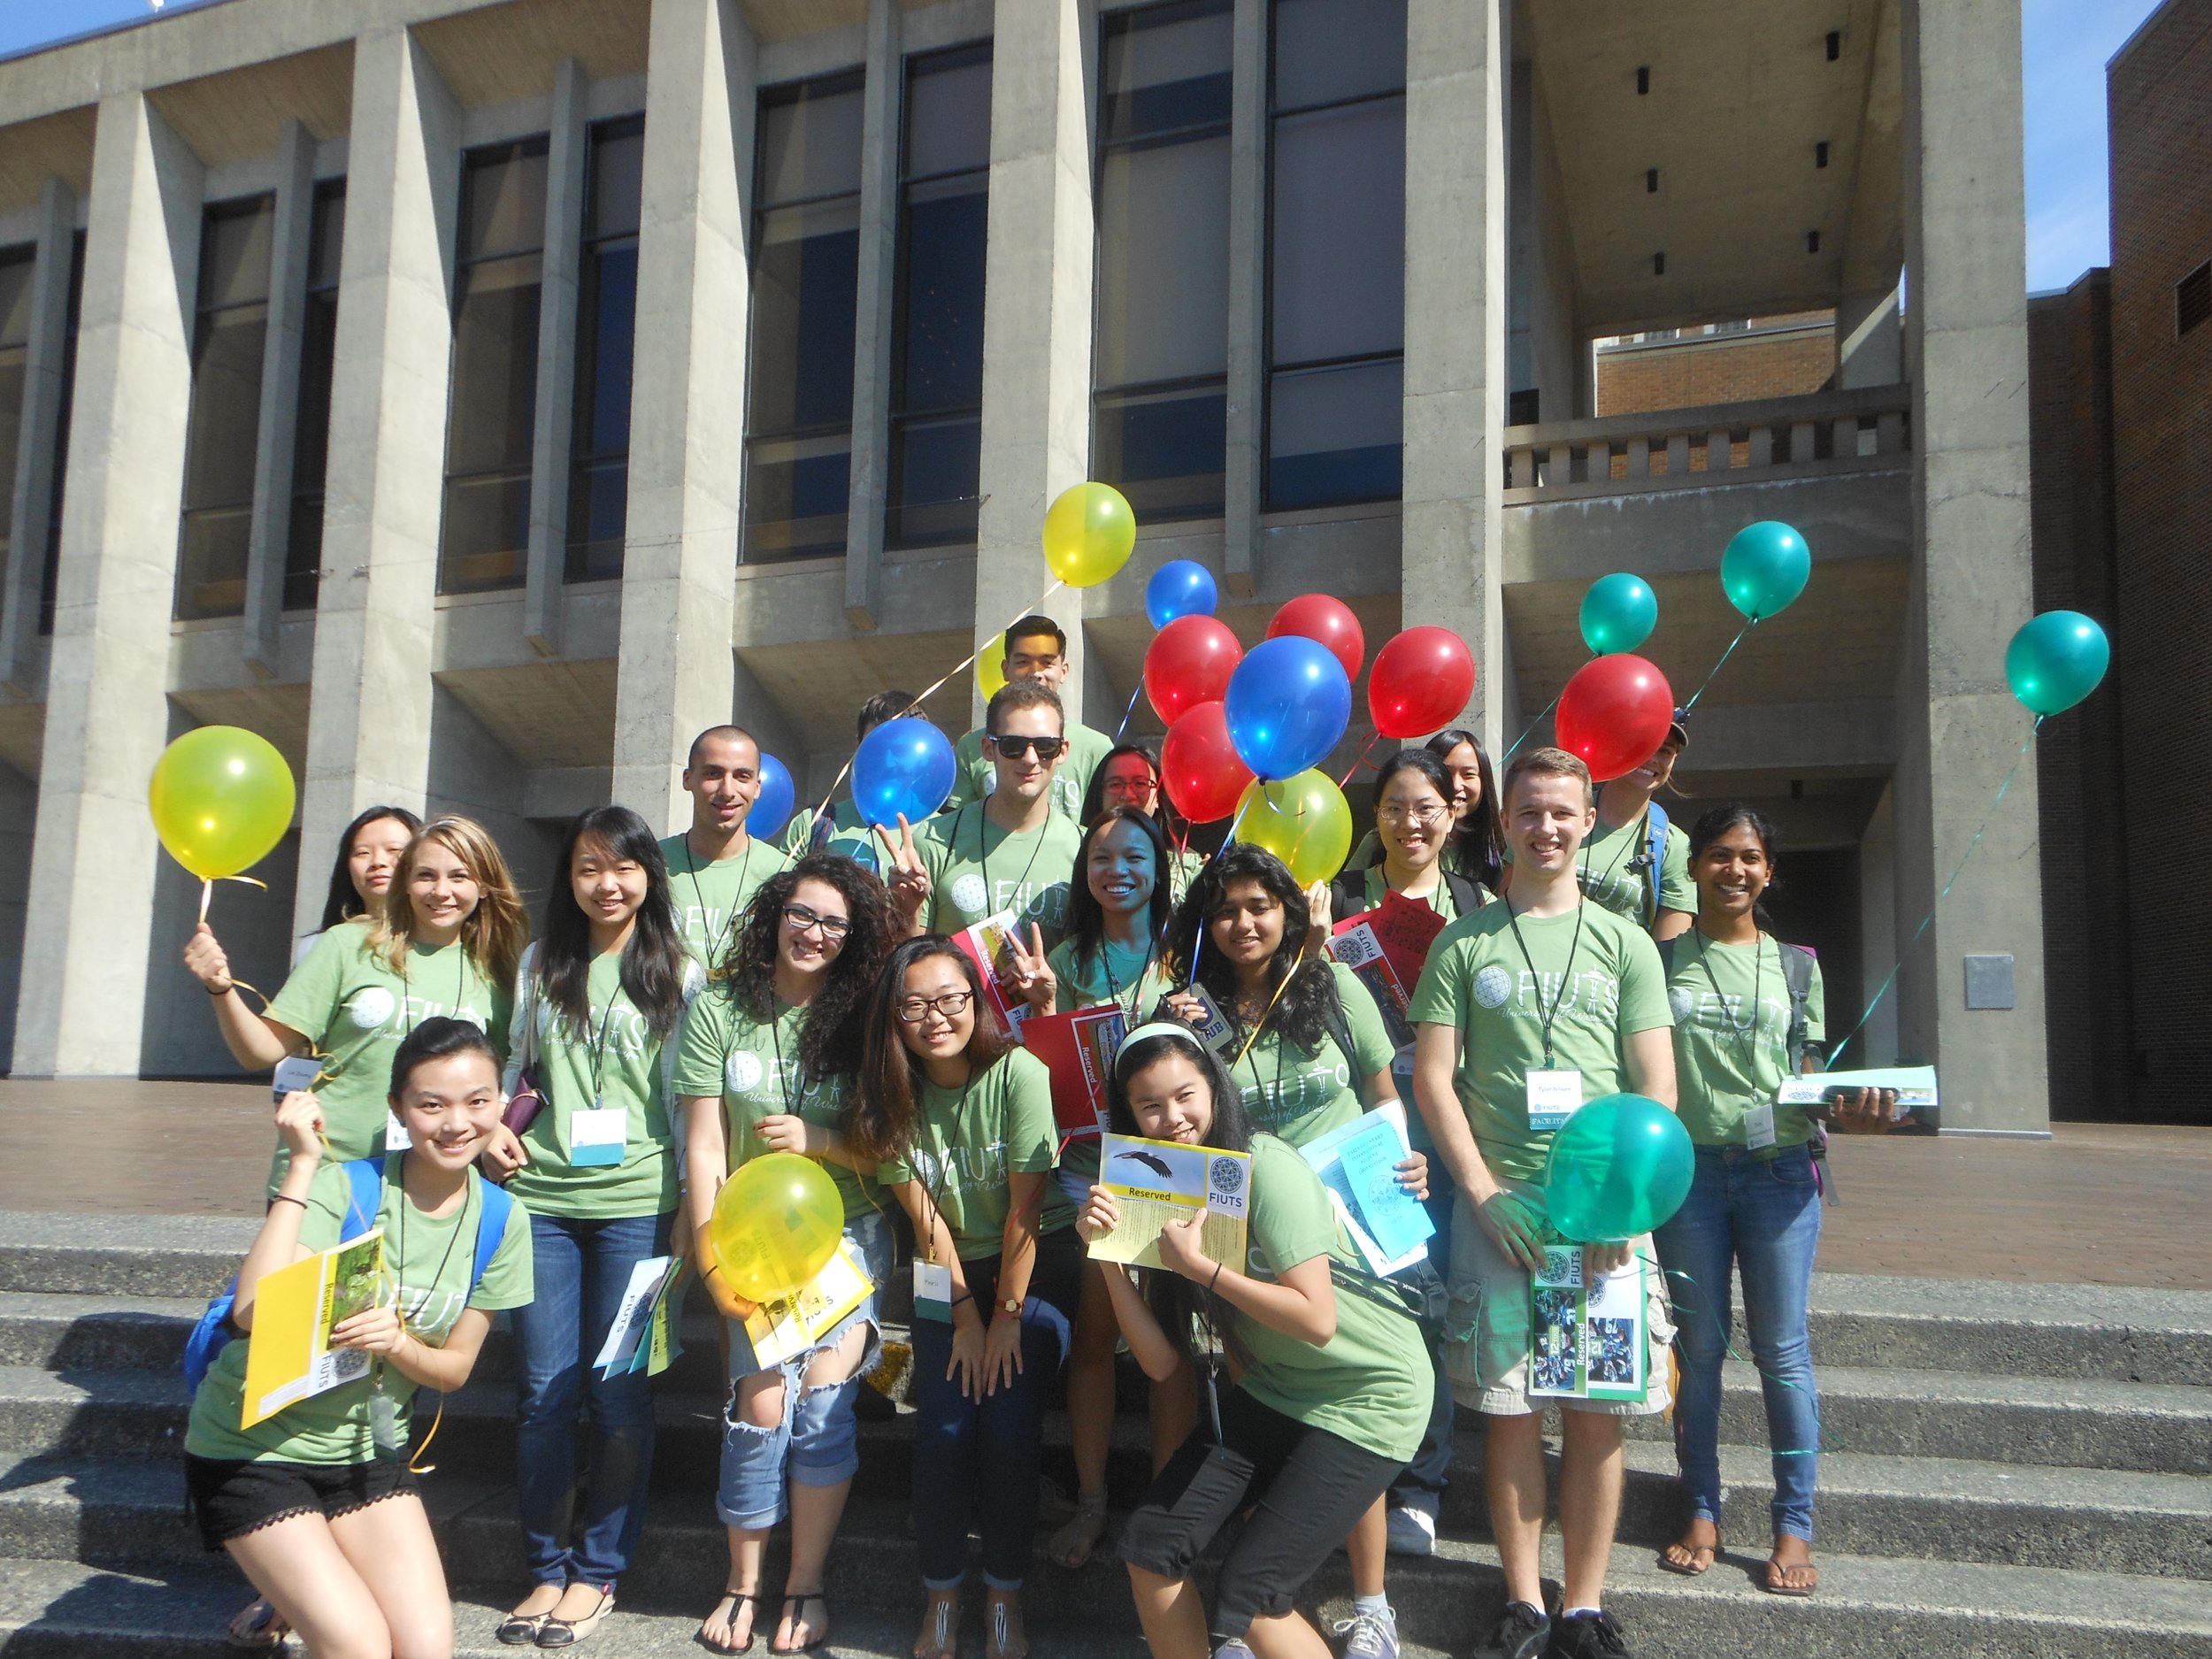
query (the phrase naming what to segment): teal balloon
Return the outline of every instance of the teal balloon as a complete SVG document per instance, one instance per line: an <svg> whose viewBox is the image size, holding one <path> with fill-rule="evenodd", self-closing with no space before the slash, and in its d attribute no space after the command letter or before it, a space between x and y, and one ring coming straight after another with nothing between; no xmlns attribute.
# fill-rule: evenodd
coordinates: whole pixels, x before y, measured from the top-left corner
<svg viewBox="0 0 2212 1659"><path fill-rule="evenodd" d="M1689 1194L1695 1157L1691 1140L1676 1114L1647 1097L1618 1092L1586 1102L1552 1137L1545 1178L1545 1205L1551 1225L1567 1239L1585 1243L1617 1243L1638 1238L1671 1217Z"/></svg>
<svg viewBox="0 0 2212 1659"><path fill-rule="evenodd" d="M1647 639L1655 627L1659 611L1655 595L1644 580L1628 572L1616 572L1599 579L1590 588L1580 608L1579 619L1581 633L1589 650L1599 656L1634 650Z"/></svg>
<svg viewBox="0 0 2212 1659"><path fill-rule="evenodd" d="M1723 555L1720 578L1731 603L1747 618L1757 620L1773 617L1790 604L1802 593L1810 574L1810 555L1805 541L1793 527L1778 521L1762 521L1747 526L1732 538Z"/></svg>
<svg viewBox="0 0 2212 1659"><path fill-rule="evenodd" d="M2104 678L2109 665L2109 642L2101 625L2089 616L2071 611L2054 611L2037 615L2016 633L2006 652L2005 671L2011 691L2021 703L2039 717L2059 713L2083 701Z"/></svg>

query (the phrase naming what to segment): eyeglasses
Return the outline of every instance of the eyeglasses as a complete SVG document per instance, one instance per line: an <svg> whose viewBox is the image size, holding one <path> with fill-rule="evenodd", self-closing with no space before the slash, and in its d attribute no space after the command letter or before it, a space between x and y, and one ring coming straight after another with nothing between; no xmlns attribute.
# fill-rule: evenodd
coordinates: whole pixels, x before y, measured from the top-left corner
<svg viewBox="0 0 2212 1659"><path fill-rule="evenodd" d="M941 994L935 998L905 997L895 1005L896 1017L904 1024L916 1025L923 1023L931 1012L934 1012L948 1021L955 1020L966 1010L974 995L973 991L961 990Z"/></svg>
<svg viewBox="0 0 2212 1659"><path fill-rule="evenodd" d="M1431 827L1443 821L1448 815L1448 809L1441 806L1430 806L1410 809L1394 803L1377 808L1377 818L1379 822L1398 826L1410 825Z"/></svg>
<svg viewBox="0 0 2212 1659"><path fill-rule="evenodd" d="M810 929L818 930L825 942L836 942L845 938L851 928L847 918L821 917L803 905L787 904L781 909L781 918L794 933L804 933Z"/></svg>
<svg viewBox="0 0 2212 1659"><path fill-rule="evenodd" d="M1102 795L1109 799L1118 796L1152 798L1157 792L1157 783L1149 776L1109 777L1102 784Z"/></svg>
<svg viewBox="0 0 2212 1659"><path fill-rule="evenodd" d="M1065 739L1059 737L1014 735L993 735L987 740L1000 757L1008 760L1019 760L1026 750L1033 749L1040 760L1048 763L1056 759L1065 747Z"/></svg>

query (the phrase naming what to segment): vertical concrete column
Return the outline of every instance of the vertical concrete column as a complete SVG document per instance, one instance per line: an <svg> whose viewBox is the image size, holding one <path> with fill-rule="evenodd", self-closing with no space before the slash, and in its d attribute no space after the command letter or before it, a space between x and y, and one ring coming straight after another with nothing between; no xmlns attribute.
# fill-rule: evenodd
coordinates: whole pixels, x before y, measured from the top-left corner
<svg viewBox="0 0 2212 1659"><path fill-rule="evenodd" d="M170 733L165 683L192 368L191 353L201 210L202 166L141 94L105 97L98 110L69 472L30 885L24 960L38 964L19 992L14 1066L17 1075L132 1075L137 1070L146 982L132 965L146 961L152 928L158 845L144 810L146 780Z"/></svg>
<svg viewBox="0 0 2212 1659"><path fill-rule="evenodd" d="M449 378L451 254L458 199L457 111L426 54L403 28L366 34L356 42L345 225L330 419L323 550L311 679L301 856L306 870L321 869L342 828L361 807L381 801L421 810L427 794L434 694L433 649ZM296 906L296 932L315 925L316 883L302 880Z"/></svg>
<svg viewBox="0 0 2212 1659"><path fill-rule="evenodd" d="M288 121L280 140L272 242L272 256L244 605L243 652L250 668L266 679L277 672L278 638L290 524L301 353L314 211L314 139L302 122Z"/></svg>
<svg viewBox="0 0 2212 1659"><path fill-rule="evenodd" d="M1266 295L1267 168L1269 104L1269 0L1235 0L1233 12L1231 163L1229 201L1224 574L1231 593L1249 597L1255 590L1261 504L1263 498Z"/></svg>
<svg viewBox="0 0 2212 1659"><path fill-rule="evenodd" d="M1500 586L1502 461L1507 362L1507 216L1504 125L1506 62L1500 0L1409 0L1408 13L1403 493L1401 601L1404 618L1448 626L1464 636L1475 657L1479 679L1467 717L1494 754L1500 752L1503 717L1504 628Z"/></svg>
<svg viewBox="0 0 2212 1659"><path fill-rule="evenodd" d="M59 180L49 176L42 187L13 501L0 505L11 513L11 556L0 599L0 681L26 696L38 695L27 668L37 628L44 551L50 532L54 469L58 461L76 203L75 195Z"/></svg>
<svg viewBox="0 0 2212 1659"><path fill-rule="evenodd" d="M2037 1133L2048 1128L2035 756L2019 754L2031 718L2008 695L2001 670L2005 644L2032 608L2018 0L1907 0L1904 8L1907 259L1910 273L1907 365L1913 388L1914 504L1917 534L1899 707L1901 752L1895 780L1899 936L1908 940L1985 820L1988 827L1900 981L1899 1046L1935 1060L1942 1071L1944 1128ZM2004 1012L1964 1008L1964 956L2003 953L2014 958L2015 1007ZM1992 811L1992 795L2019 756L2019 768L2005 801Z"/></svg>
<svg viewBox="0 0 2212 1659"><path fill-rule="evenodd" d="M589 145L586 106L588 81L576 59L565 58L557 68L550 124L534 436L531 507L525 583L524 634L534 649L549 657L559 654L566 549L580 276Z"/></svg>
<svg viewBox="0 0 2212 1659"><path fill-rule="evenodd" d="M1080 0L999 0L995 8L991 143L974 640L990 641L1048 580L1039 552L1045 510L1056 494L1087 477L1089 453L1094 250L1094 236L1088 104L1090 11ZM1063 591L1046 609L1067 627L1071 669L1063 692L1071 721L1082 718L1084 595Z"/></svg>
<svg viewBox="0 0 2212 1659"><path fill-rule="evenodd" d="M896 241L902 99L902 13L898 0L869 0L866 32L849 487L846 556L846 615L851 627L872 632L879 624L888 466L890 396L897 253Z"/></svg>
<svg viewBox="0 0 2212 1659"><path fill-rule="evenodd" d="M751 188L755 96L754 41L732 0L657 0L650 27L627 516L612 777L612 797L657 823L675 821L685 749L697 730L731 718L736 547L741 512L749 294L747 230Z"/></svg>

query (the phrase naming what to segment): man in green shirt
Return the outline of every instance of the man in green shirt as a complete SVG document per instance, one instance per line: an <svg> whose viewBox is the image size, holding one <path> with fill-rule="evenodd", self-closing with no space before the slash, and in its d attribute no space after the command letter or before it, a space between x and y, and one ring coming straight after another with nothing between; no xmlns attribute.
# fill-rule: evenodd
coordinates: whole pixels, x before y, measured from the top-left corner
<svg viewBox="0 0 2212 1659"><path fill-rule="evenodd" d="M1005 634L1002 672L1007 685L1033 679L1056 695L1064 687L1069 671L1065 633L1049 618L1033 614L1018 620ZM1093 772L1114 746L1114 739L1079 722L1064 731L1067 747L1052 784L1050 809L1078 821ZM946 810L952 811L987 795L999 781L992 757L986 752L988 722L986 726L967 732L956 744L956 774Z"/></svg>
<svg viewBox="0 0 2212 1659"><path fill-rule="evenodd" d="M1595 826L1577 855L1577 875L1585 895L1664 941L1687 931L1697 907L1695 889L1689 874L1689 842L1685 831L1655 803L1655 795L1668 784L1687 740L1684 726L1673 723L1659 749L1641 765L1604 784L1598 793ZM1509 877L1514 857L1509 837L1504 861Z"/></svg>
<svg viewBox="0 0 2212 1659"><path fill-rule="evenodd" d="M1540 1651L1571 1659L1621 1659L1627 1650L1600 1601L1622 1493L1622 1416L1659 1413L1668 1403L1664 1349L1672 1332L1648 1239L1584 1246L1585 1279L1645 1261L1650 1388L1643 1402L1564 1402L1560 1512L1566 1558L1558 1632L1544 1613L1539 1552L1546 1492L1540 1400L1531 1399L1532 1285L1547 1234L1540 1181L1554 1131L1585 1102L1624 1088L1675 1105L1671 1018L1659 953L1643 928L1586 899L1577 879L1578 854L1597 819L1591 780L1581 760L1554 748L1523 755L1506 772L1501 800L1515 863L1507 898L1453 923L1435 941L1409 1010L1416 1027L1415 1098L1458 1193L1453 1234L1446 1363L1459 1399L1487 1417L1486 1481L1509 1603L1479 1659L1532 1659Z"/></svg>
<svg viewBox="0 0 2212 1659"><path fill-rule="evenodd" d="M1052 810L1049 793L1064 756L1062 707L1055 692L1033 680L1011 681L991 699L985 723L995 772L995 787L984 799L933 818L918 831L902 831L896 842L884 832L892 898L913 932L953 934L1002 911L1012 910L1025 945L1032 944L1032 927L1047 952L1061 941L1081 833L1075 819Z"/></svg>
<svg viewBox="0 0 2212 1659"><path fill-rule="evenodd" d="M741 727L726 724L700 733L690 747L681 782L694 802L690 828L659 842L670 879L672 897L685 947L711 974L721 971L744 909L757 887L788 862L782 850L748 835L744 822L761 789L760 749L755 738Z"/></svg>

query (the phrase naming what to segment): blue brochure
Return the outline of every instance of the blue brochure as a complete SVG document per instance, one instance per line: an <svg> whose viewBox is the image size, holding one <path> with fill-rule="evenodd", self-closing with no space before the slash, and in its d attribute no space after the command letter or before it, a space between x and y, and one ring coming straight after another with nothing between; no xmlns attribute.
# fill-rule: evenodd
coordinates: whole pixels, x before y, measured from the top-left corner
<svg viewBox="0 0 2212 1659"><path fill-rule="evenodd" d="M1399 1271L1426 1257L1425 1244L1435 1230L1424 1205L1399 1185L1394 1165L1409 1156L1402 1107L1393 1103L1370 1112L1301 1148L1302 1155L1324 1181L1370 1270L1382 1276Z"/></svg>

